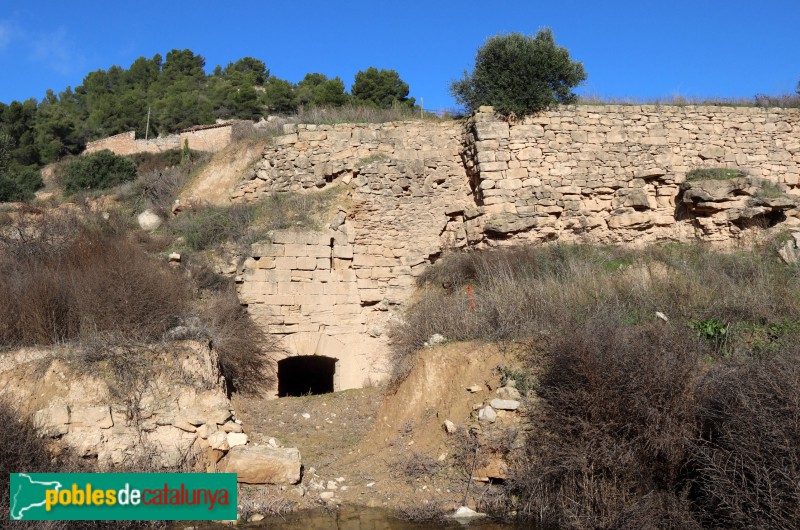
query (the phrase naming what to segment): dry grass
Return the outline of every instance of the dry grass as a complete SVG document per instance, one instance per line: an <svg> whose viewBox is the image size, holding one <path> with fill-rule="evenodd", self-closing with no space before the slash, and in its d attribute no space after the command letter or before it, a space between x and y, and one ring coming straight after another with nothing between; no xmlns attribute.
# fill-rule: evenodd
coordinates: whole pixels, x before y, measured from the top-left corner
<svg viewBox="0 0 800 530"><path fill-rule="evenodd" d="M140 248L120 234L118 226L98 220L96 225L83 222L76 214L42 214L20 218L15 227L4 230L0 239L0 296L6 301L0 309L0 344L7 346L41 345L88 339L97 334L113 332L145 341L159 339L186 309L190 291L186 281L163 263L158 263Z"/></svg>
<svg viewBox="0 0 800 530"><path fill-rule="evenodd" d="M800 511L800 446L796 444L800 414L800 270L782 264L764 249L721 255L700 246L674 245L635 250L615 248L559 246L522 248L455 254L420 277L421 296L408 309L405 321L392 331L399 360L436 332L452 340L487 339L520 339L532 344L529 358L538 400L528 419L537 427L528 433L525 451L516 452L514 472L507 491L516 497L518 510L546 525L573 528L795 527L794 515Z"/></svg>
<svg viewBox="0 0 800 530"><path fill-rule="evenodd" d="M278 338L268 334L251 319L245 308L241 306L234 290L230 288L219 293L200 315L204 337L210 339L211 347L218 353L221 373L229 384L229 390L257 394L265 388L271 388L276 381L274 354L281 349Z"/></svg>
<svg viewBox="0 0 800 530"><path fill-rule="evenodd" d="M419 109L412 109L407 107L399 106L387 109L381 109L367 106L355 105L345 105L340 107L318 107L300 108L296 114L286 117L291 121L306 124L368 123L381 123L397 121L418 120L423 119L430 120L449 119L449 114L442 118L433 113L425 112L421 114Z"/></svg>
<svg viewBox="0 0 800 530"><path fill-rule="evenodd" d="M685 96L677 94L671 96L643 98L639 97L602 96L594 94L585 94L580 96L578 104L585 105L651 105L684 106L692 105L701 106L728 106L774 108L795 108L800 107L800 95L786 94L775 96L760 94L750 97L715 97Z"/></svg>

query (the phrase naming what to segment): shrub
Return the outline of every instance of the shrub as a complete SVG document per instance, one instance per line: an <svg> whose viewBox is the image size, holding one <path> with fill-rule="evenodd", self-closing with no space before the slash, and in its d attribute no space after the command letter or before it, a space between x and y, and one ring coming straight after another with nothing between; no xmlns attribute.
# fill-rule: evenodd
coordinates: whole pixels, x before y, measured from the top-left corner
<svg viewBox="0 0 800 530"><path fill-rule="evenodd" d="M127 157L135 164L138 174L141 175L153 171L160 171L178 165L182 162L183 154L181 149L176 148L157 153L137 153Z"/></svg>
<svg viewBox="0 0 800 530"><path fill-rule="evenodd" d="M567 50L556 45L551 29L542 29L533 37L514 33L490 37L477 53L472 74L465 73L462 79L451 84L450 91L457 101L472 111L483 105L493 105L497 112L506 115L513 114L520 116L532 114L557 104L574 102L578 100L572 90L587 78L582 63L572 61Z"/></svg>
<svg viewBox="0 0 800 530"><path fill-rule="evenodd" d="M4 172L0 172L0 202L8 202L23 201L33 199L35 191L43 187L44 183L39 171L29 167L13 165Z"/></svg>
<svg viewBox="0 0 800 530"><path fill-rule="evenodd" d="M525 449L516 463L512 490L521 497L523 511L540 519L543 523L572 528L689 528L698 526L688 507L681 484L681 468L687 457L686 440L692 436L694 420L693 382L700 372L703 347L689 334L660 322L629 326L603 308L583 323L574 320L566 325L570 332L559 334L547 348L546 363L537 388L541 406L534 414L537 428L529 434Z"/></svg>
<svg viewBox="0 0 800 530"><path fill-rule="evenodd" d="M791 528L796 526L800 505L800 422L800 349L795 341L762 358L716 365L698 387L698 417L700 433L692 440L690 468L693 472L700 512L707 525L720 528Z"/></svg>
<svg viewBox="0 0 800 530"><path fill-rule="evenodd" d="M173 233L184 238L187 248L194 251L201 251L217 247L225 242L232 241L245 243L249 234L254 215L254 206L236 204L228 206L222 206L200 205L183 212L170 223L170 227Z"/></svg>
<svg viewBox="0 0 800 530"><path fill-rule="evenodd" d="M74 159L67 164L63 171L63 184L67 193L76 193L82 191L105 189L136 179L136 166L130 159L117 155L109 150L103 150Z"/></svg>
<svg viewBox="0 0 800 530"><path fill-rule="evenodd" d="M232 288L219 294L201 314L205 331L202 333L210 339L212 348L218 353L221 371L232 390L258 394L262 389L274 384L277 380L274 371L273 355L280 350L278 339L268 334L254 322L239 302L235 292Z"/></svg>
<svg viewBox="0 0 800 530"><path fill-rule="evenodd" d="M185 310L190 292L186 280L164 263L157 262L105 220L94 226L72 215L51 214L32 221L22 219L11 229L7 229L0 238L0 297L6 301L0 308L0 344L5 346L47 344L73 340L86 340L99 333L114 333L141 340L158 340Z"/></svg>
<svg viewBox="0 0 800 530"><path fill-rule="evenodd" d="M800 274L760 249L721 255L699 245L667 245L638 249L552 245L457 253L443 259L419 277L420 296L407 310L404 321L391 331L402 372L407 369L409 353L435 332L452 339L519 340L529 344L527 384L537 396L528 408L530 425L523 451L516 454L508 494L520 500L514 509L547 525L574 528L689 528L706 527L790 528L800 506L800 450L796 444L800 404ZM656 316L656 312L666 314L668 323Z"/></svg>
<svg viewBox="0 0 800 530"><path fill-rule="evenodd" d="M713 180L728 180L747 176L747 173L741 170L725 168L698 168L688 172L686 176L686 181Z"/></svg>

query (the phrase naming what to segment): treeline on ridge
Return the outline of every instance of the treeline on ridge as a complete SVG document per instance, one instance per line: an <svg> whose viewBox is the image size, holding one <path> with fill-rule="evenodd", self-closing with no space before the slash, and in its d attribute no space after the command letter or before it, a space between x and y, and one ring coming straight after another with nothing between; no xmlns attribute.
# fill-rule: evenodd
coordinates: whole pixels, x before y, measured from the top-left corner
<svg viewBox="0 0 800 530"><path fill-rule="evenodd" d="M209 75L205 70L205 58L189 50L170 50L165 59L158 53L150 59L139 56L128 69L118 66L89 73L80 85L57 93L49 89L41 101L32 98L22 102L0 103L0 130L6 134L10 147L8 154L9 171L20 172L27 168L37 168L71 154L79 154L89 141L132 130L141 138L169 134L190 126L214 123L216 119L257 119L269 113L290 113L301 107L320 106L332 107L352 104L383 108L399 105L413 107L415 100L408 97L409 88L396 71L371 67L357 73L350 93L346 92L344 82L338 77L331 78L321 73L309 73L297 84L272 76L264 61L251 57L244 57L223 67L217 65Z"/></svg>

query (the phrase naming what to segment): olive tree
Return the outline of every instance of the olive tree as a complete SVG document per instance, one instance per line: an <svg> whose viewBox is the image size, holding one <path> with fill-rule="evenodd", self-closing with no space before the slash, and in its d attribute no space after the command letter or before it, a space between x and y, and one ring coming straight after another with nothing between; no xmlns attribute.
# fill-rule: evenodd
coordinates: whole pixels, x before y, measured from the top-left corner
<svg viewBox="0 0 800 530"><path fill-rule="evenodd" d="M532 114L557 104L576 102L577 96L571 91L587 78L582 63L571 60L568 50L556 45L551 29L542 29L533 37L515 33L490 37L477 52L473 72L465 72L463 78L452 83L450 89L457 101L472 111L483 105L493 105L496 111L505 115L514 114L520 116Z"/></svg>

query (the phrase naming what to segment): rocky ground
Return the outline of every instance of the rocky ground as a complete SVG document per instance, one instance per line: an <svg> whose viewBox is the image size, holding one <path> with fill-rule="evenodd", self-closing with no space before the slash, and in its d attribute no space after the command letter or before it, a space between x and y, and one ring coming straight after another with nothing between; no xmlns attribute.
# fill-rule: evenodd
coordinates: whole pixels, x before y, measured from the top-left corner
<svg viewBox="0 0 800 530"><path fill-rule="evenodd" d="M515 388L500 386L503 368L507 370L516 364L515 347L463 343L438 346L421 351L416 366L403 383L395 387L368 388L321 395L268 400L238 396L232 401L250 439L259 444L269 444L272 437L280 445L300 449L304 468L302 482L295 486L253 486L243 488L245 519L257 513L343 506L362 506L398 510L408 516L418 518L452 510L463 504L475 450L475 432L478 442L478 459L466 504L486 507L500 492L490 484L500 482L506 477L506 453L520 443L522 430L519 411L501 409L526 406Z"/></svg>

